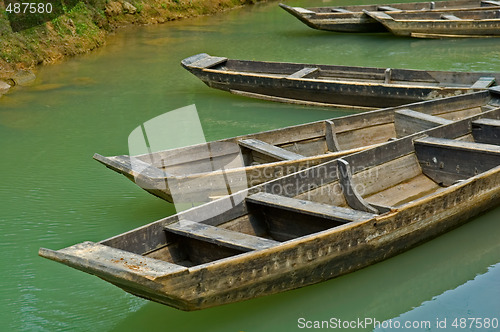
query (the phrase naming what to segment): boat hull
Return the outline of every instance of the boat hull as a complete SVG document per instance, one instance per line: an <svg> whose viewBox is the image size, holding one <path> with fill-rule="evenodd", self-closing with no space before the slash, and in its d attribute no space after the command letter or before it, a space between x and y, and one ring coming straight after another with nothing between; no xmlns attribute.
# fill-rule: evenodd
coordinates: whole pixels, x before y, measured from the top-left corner
<svg viewBox="0 0 500 332"><path fill-rule="evenodd" d="M270 99L281 102L305 104L318 104L324 106L340 107L351 106L363 108L391 107L398 106L419 101L423 101L469 93L475 91L469 88L401 86L386 84L355 82L338 82L328 81L320 82L316 80L303 80L283 78L266 77L249 74L235 74L190 68L189 70L209 87L217 89L260 99Z"/></svg>
<svg viewBox="0 0 500 332"><path fill-rule="evenodd" d="M448 188L437 195L406 207L361 223L340 227L320 233L312 237L300 238L263 251L247 253L194 268L172 276L139 280L134 272L120 273L119 277L112 271L107 271L84 260L76 260L56 252L44 249L39 252L42 256L61 262L88 273L93 274L137 296L183 310L190 311L241 301L303 287L355 271L403 252L459 226L481 213L497 205L500 200L500 166L485 173Z"/></svg>

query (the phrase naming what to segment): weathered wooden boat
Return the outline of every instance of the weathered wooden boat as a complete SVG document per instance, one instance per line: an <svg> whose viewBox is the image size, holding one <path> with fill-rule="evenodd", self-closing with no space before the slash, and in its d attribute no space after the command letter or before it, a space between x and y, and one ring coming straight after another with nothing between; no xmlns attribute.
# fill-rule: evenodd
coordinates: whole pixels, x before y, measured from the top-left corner
<svg viewBox="0 0 500 332"><path fill-rule="evenodd" d="M196 203L209 201L224 195L263 183L271 180L366 148L389 140L482 112L470 96L465 95L461 98L438 100L431 104L420 102L409 105L373 111L248 135L240 136L191 146L134 156L122 155L107 157L97 154L93 155L95 159L109 168L125 176L150 193L170 202ZM403 110L408 107L425 115L415 128L403 128L400 120L408 111ZM428 114L433 118L425 118Z"/></svg>
<svg viewBox="0 0 500 332"><path fill-rule="evenodd" d="M427 100L471 92L488 87L500 81L500 73L487 73L432 71L400 69L360 67L291 63L235 60L213 56L203 53L182 60L183 66L210 87L249 97L282 102L329 106L382 107L396 106L422 100ZM485 81L485 76L491 79Z"/></svg>
<svg viewBox="0 0 500 332"><path fill-rule="evenodd" d="M473 37L496 37L500 36L500 8L494 9L463 10L450 12L446 11L410 12L387 13L366 11L365 13L382 24L392 33L399 36L408 36L420 38L450 38Z"/></svg>
<svg viewBox="0 0 500 332"><path fill-rule="evenodd" d="M476 107L496 105L495 109L390 142L316 166L216 200L97 243L85 242L56 251L43 248L39 249L39 255L97 276L135 295L184 310L195 310L240 301L304 286L345 274L393 256L460 225L480 213L500 204L500 102L498 93L483 91L470 96L477 102ZM406 124L411 126L413 122L410 115Z"/></svg>
<svg viewBox="0 0 500 332"><path fill-rule="evenodd" d="M372 12L417 11L448 9L461 9L474 8L488 6L500 6L500 1L458 0L450 1L435 1L404 3L397 3L385 5L358 5L339 7L317 7L311 8L293 7L283 4L279 4L282 8L310 27L315 29L340 32L386 32L387 30L384 26L364 12L364 10Z"/></svg>

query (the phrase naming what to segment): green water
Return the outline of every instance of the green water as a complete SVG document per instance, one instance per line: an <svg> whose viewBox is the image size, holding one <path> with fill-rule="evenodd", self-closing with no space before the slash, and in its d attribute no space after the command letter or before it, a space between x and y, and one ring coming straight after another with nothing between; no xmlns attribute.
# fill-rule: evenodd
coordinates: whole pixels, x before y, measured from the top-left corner
<svg viewBox="0 0 500 332"><path fill-rule="evenodd" d="M351 35L314 31L279 9L275 2L236 10L219 16L186 20L163 25L122 30L110 38L107 47L57 65L41 68L35 85L15 89L0 99L1 184L0 245L2 276L0 283L0 329L7 331L25 330L44 331L66 330L133 331L146 329L164 331L299 331L298 320L362 319L369 317L382 321L389 319L424 320L448 319L449 325L454 317L500 317L500 208L483 215L464 226L404 254L349 275L295 291L197 312L186 313L134 297L99 279L37 256L38 247L57 249L87 240L98 241L174 213L172 206L142 191L129 181L92 160L93 152L109 155L128 153L127 137L134 128L153 117L186 105L196 104L207 140L211 140L348 114L353 111L301 107L253 100L210 89L179 66L180 59L200 52L244 59L450 70L500 71L500 44L498 39L452 40L418 40L371 34ZM292 5L317 5L321 3L296 1Z"/></svg>

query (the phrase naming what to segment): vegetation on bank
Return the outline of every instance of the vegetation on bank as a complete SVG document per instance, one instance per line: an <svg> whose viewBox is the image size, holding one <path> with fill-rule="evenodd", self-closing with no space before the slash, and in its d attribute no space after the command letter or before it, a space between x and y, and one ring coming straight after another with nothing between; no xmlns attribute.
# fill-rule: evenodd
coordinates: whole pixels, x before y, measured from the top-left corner
<svg viewBox="0 0 500 332"><path fill-rule="evenodd" d="M238 6L255 3L260 0L117 0L88 0L79 2L71 8L64 7L64 14L40 25L16 32L13 32L4 3L0 1L0 79L11 84L16 84L12 78L21 70L34 68L36 65L54 63L65 57L88 52L104 44L107 33L114 31L119 26L129 24L154 24L187 17L212 14Z"/></svg>

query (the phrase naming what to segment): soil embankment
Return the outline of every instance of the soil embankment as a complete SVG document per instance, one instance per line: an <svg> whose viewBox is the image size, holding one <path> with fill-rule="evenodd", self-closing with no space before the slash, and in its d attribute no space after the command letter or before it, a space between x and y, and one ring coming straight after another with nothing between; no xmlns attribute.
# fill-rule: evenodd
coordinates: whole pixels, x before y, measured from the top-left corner
<svg viewBox="0 0 500 332"><path fill-rule="evenodd" d="M88 52L105 44L106 35L114 31L121 26L132 24L154 24L189 17L213 14L246 4L252 4L260 0L128 0L89 0L79 2L71 8L64 8L64 14L53 19L43 24L19 31L14 32L9 21L4 3L0 2L0 58L0 96L15 84L23 85L34 79L32 71L37 65L55 63L66 57Z"/></svg>

